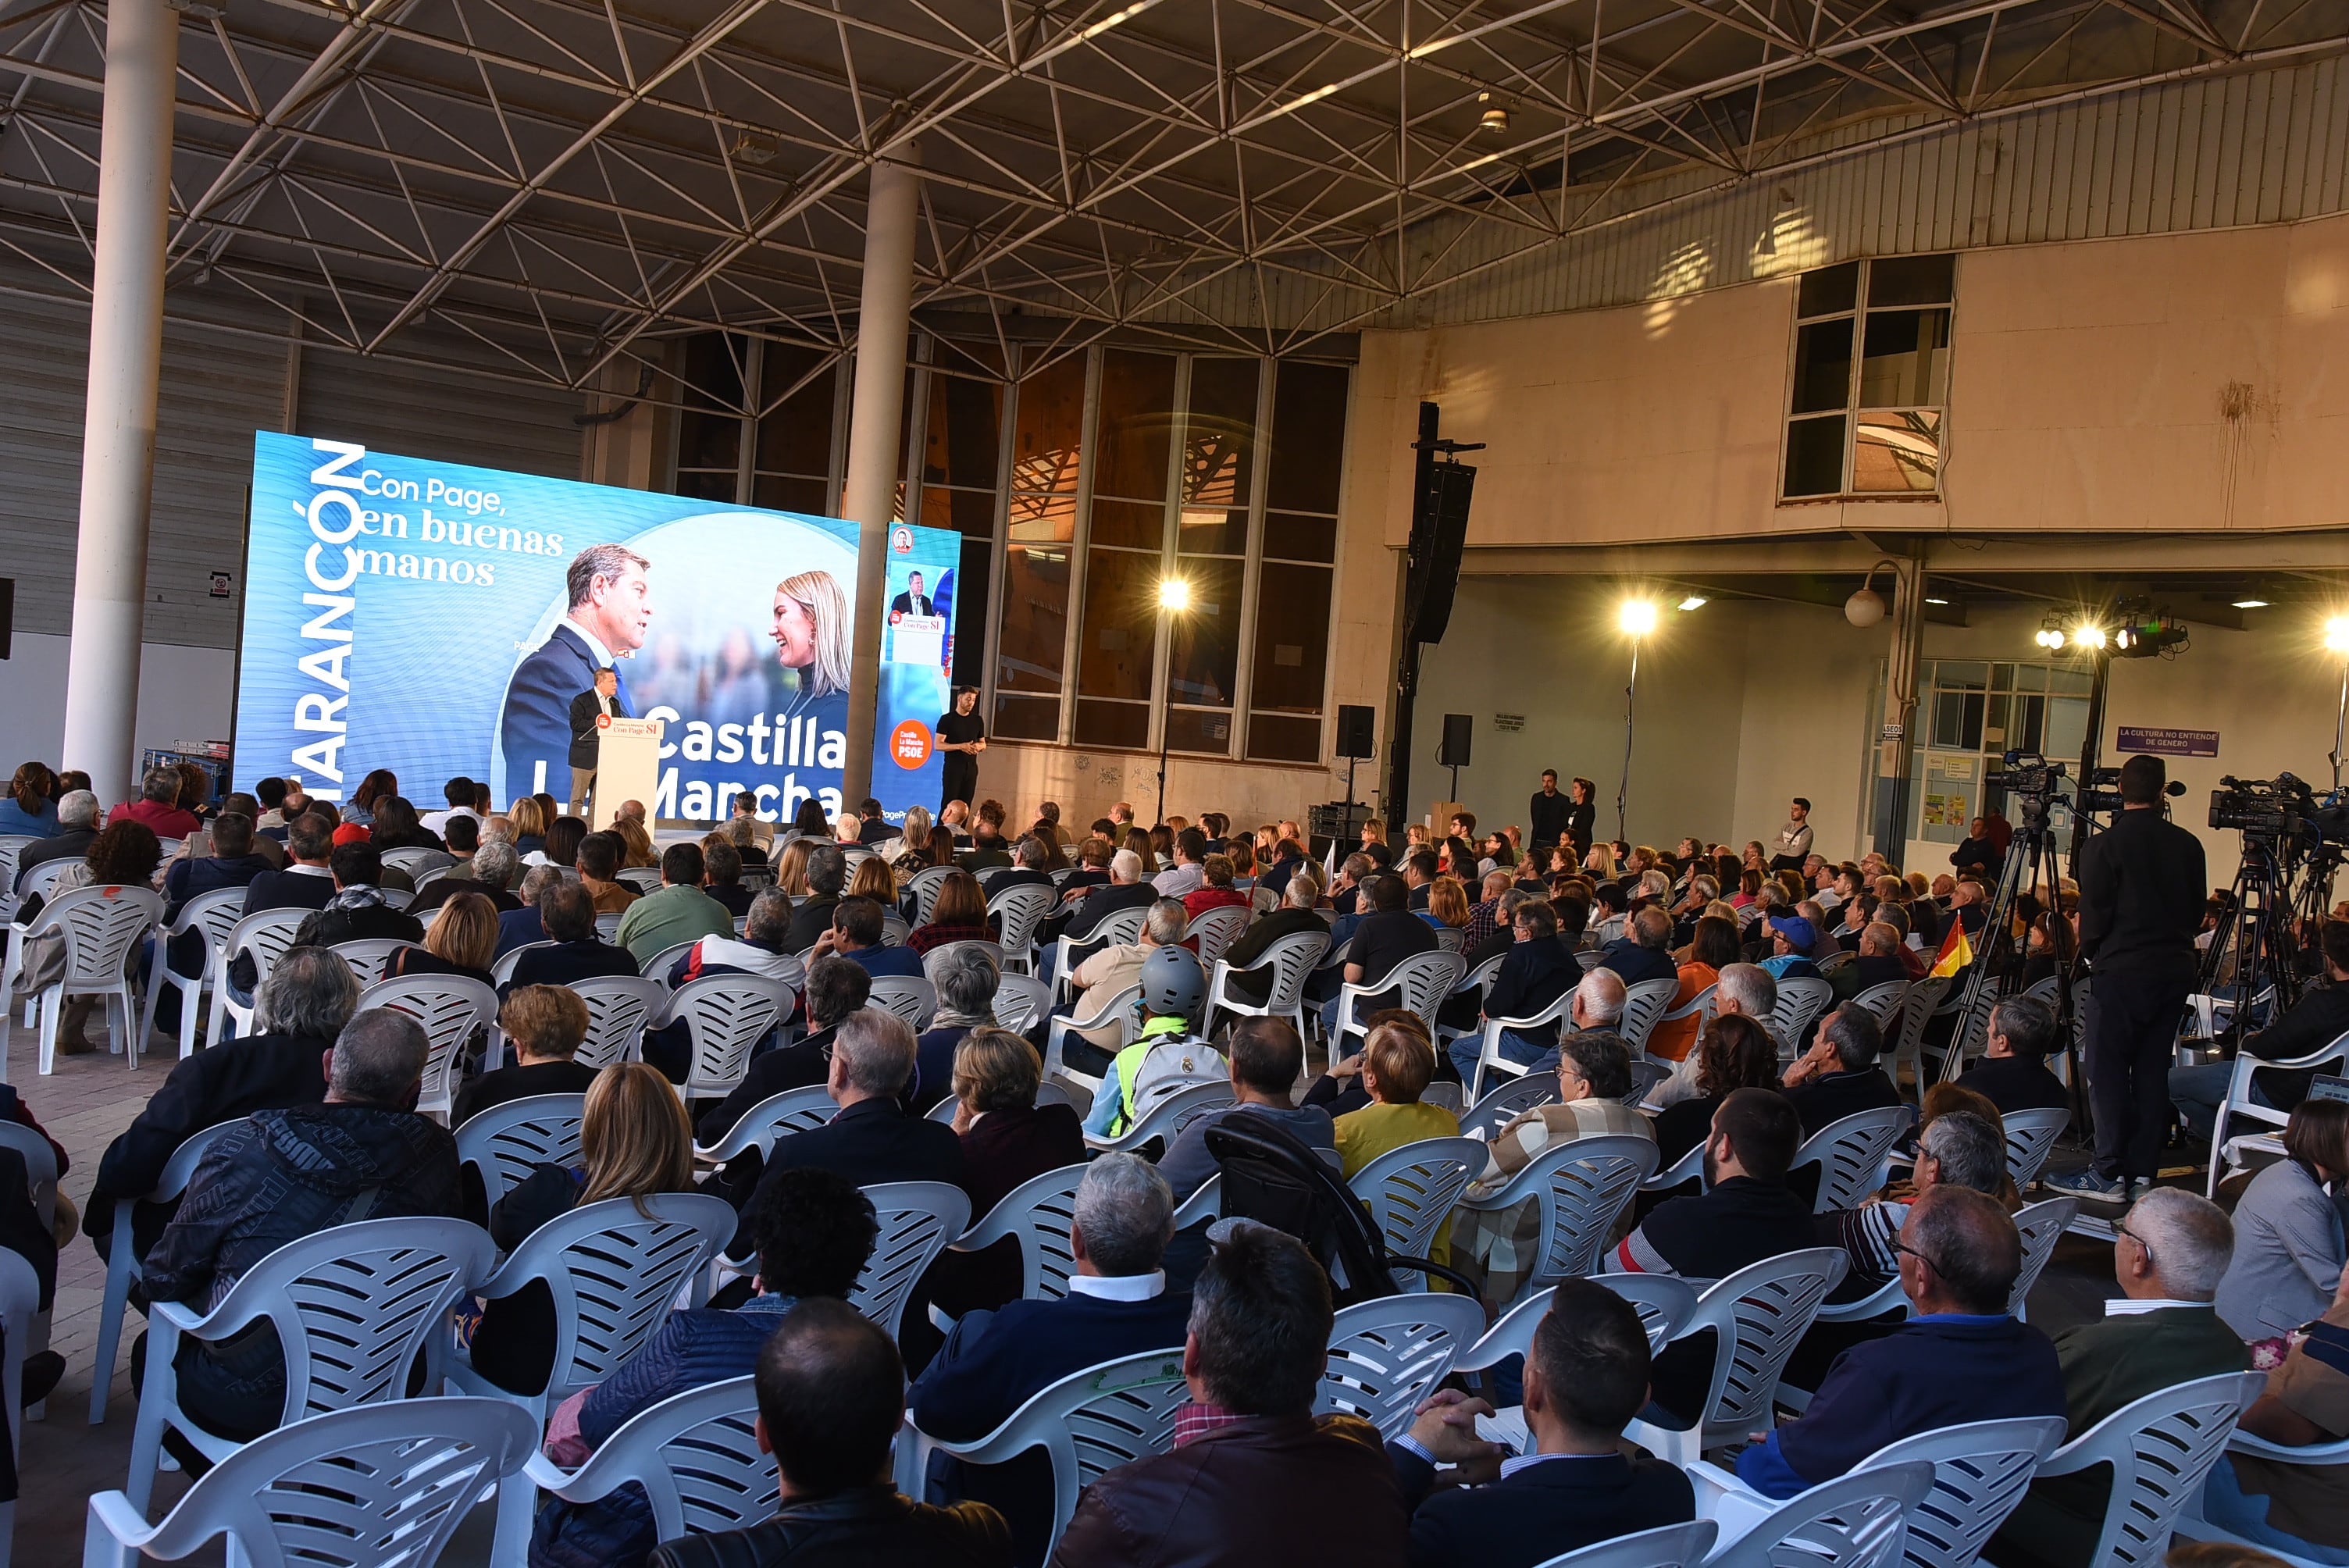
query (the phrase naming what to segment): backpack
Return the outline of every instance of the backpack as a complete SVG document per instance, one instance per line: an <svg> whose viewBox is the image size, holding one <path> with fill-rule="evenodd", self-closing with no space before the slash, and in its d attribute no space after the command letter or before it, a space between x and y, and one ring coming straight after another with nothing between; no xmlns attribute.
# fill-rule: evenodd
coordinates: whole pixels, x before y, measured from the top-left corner
<svg viewBox="0 0 2349 1568"><path fill-rule="evenodd" d="M1128 1100L1127 1127L1139 1122L1156 1104L1183 1090L1203 1083L1226 1083L1229 1079L1229 1067L1224 1056L1206 1040L1188 1036L1164 1036L1156 1037L1135 1066Z"/></svg>

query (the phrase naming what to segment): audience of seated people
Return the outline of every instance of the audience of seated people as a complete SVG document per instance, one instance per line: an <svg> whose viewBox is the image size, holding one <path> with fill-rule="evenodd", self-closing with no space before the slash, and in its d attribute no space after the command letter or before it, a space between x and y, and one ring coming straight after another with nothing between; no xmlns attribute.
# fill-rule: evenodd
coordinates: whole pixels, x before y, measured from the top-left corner
<svg viewBox="0 0 2349 1568"><path fill-rule="evenodd" d="M592 1022L585 1002L565 986L535 985L510 987L498 1011L498 1026L514 1057L511 1064L492 1068L469 1080L456 1094L449 1123L459 1130L475 1115L512 1100L543 1095L585 1094L596 1080L597 1070L574 1062Z"/></svg>
<svg viewBox="0 0 2349 1568"><path fill-rule="evenodd" d="M1896 1108L1903 1102L1899 1091L1878 1064L1883 1039L1876 1019L1856 1005L1847 1003L1828 1012L1818 1021L1811 1046L1788 1067L1782 1080L1787 1100L1796 1110L1806 1137L1862 1111Z"/></svg>
<svg viewBox="0 0 2349 1568"><path fill-rule="evenodd" d="M927 1026L918 1037L916 1070L905 1095L910 1109L923 1115L951 1096L957 1047L975 1028L994 1026L993 1002L1001 980L997 962L985 948L966 947L939 954L930 979L936 1003Z"/></svg>
<svg viewBox="0 0 2349 1568"><path fill-rule="evenodd" d="M634 902L623 914L614 939L642 967L667 949L709 936L731 936L734 929L732 913L702 889L706 870L702 850L696 842L670 844L660 856L661 887Z"/></svg>

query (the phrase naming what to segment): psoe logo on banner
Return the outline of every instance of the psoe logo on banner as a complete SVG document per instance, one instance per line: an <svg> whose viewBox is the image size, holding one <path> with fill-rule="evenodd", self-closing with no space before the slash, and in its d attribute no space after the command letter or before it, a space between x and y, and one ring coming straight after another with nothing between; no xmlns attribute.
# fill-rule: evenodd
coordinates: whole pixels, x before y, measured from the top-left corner
<svg viewBox="0 0 2349 1568"><path fill-rule="evenodd" d="M906 720L898 724L890 734L889 753L893 761L900 768L908 770L919 770L930 758L932 749L932 732L928 726L917 720Z"/></svg>
<svg viewBox="0 0 2349 1568"><path fill-rule="evenodd" d="M891 536L891 549L894 553L909 555L913 552L914 540L910 528L904 525L899 525L893 529Z"/></svg>

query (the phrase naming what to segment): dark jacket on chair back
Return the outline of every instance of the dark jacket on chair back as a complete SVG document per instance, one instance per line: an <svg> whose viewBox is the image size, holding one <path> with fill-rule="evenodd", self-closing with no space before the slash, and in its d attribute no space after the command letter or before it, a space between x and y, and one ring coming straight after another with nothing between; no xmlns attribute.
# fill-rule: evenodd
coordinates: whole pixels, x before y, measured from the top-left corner
<svg viewBox="0 0 2349 1568"><path fill-rule="evenodd" d="M1411 1519L1410 1543L1413 1568L1531 1568L1561 1553L1640 1532L1691 1522L1695 1516L1693 1491L1687 1475L1675 1466L1653 1458L1613 1455L1560 1456L1532 1464L1485 1486L1450 1489L1424 1498ZM1406 1494L1425 1494L1433 1483L1433 1468L1413 1456L1391 1449Z"/></svg>
<svg viewBox="0 0 2349 1568"><path fill-rule="evenodd" d="M769 1521L741 1530L690 1535L662 1544L647 1559L652 1568L1007 1568L1012 1560L1009 1535L999 1516L984 1505L966 1503L946 1508L914 1502L886 1485L874 1485L809 1501L783 1504Z"/></svg>

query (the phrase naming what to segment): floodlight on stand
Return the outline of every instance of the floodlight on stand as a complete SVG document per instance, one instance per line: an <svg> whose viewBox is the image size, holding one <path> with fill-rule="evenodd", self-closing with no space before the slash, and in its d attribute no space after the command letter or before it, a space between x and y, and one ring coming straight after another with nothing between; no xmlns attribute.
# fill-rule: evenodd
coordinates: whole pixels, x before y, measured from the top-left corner
<svg viewBox="0 0 2349 1568"><path fill-rule="evenodd" d="M2050 611L2044 618L2041 625L2034 634L2034 642L2040 647L2052 651L2061 650L2068 640L2055 612Z"/></svg>
<svg viewBox="0 0 2349 1568"><path fill-rule="evenodd" d="M2102 627L2090 624L2085 624L2074 628L2071 633L2071 641L2075 645L2100 651L2106 645L2107 635Z"/></svg>
<svg viewBox="0 0 2349 1568"><path fill-rule="evenodd" d="M2328 651L2349 654L2349 615L2337 615L2329 618L2325 623L2323 632L2323 645Z"/></svg>
<svg viewBox="0 0 2349 1568"><path fill-rule="evenodd" d="M1624 601L1619 610L1619 628L1626 634L1637 638L1653 632L1658 623L1658 609L1652 600L1634 598Z"/></svg>

